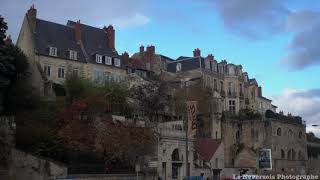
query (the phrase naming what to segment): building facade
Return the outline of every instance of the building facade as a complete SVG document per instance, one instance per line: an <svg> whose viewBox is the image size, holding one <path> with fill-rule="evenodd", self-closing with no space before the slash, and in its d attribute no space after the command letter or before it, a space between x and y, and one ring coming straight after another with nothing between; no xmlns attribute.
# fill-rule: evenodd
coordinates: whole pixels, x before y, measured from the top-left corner
<svg viewBox="0 0 320 180"><path fill-rule="evenodd" d="M18 39L17 44L27 56L30 63L30 70L32 73L32 84L40 94L45 94L45 90L46 84L50 83L61 84L65 78L68 71L75 71L84 77L95 81L112 80L119 81L126 78L126 73L121 57L115 49L115 31L111 25L102 29L79 23L81 22L68 21L66 25L59 24L47 21L37 18L37 10L32 6L27 12L24 18Z"/></svg>

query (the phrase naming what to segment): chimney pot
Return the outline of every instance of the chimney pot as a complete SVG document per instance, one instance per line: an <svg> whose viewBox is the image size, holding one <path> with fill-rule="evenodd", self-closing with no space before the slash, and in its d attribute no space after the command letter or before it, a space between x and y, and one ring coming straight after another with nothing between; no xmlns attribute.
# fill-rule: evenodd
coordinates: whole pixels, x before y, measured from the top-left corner
<svg viewBox="0 0 320 180"><path fill-rule="evenodd" d="M142 54L144 53L144 46L142 44L140 47L140 52L139 50L140 54Z"/></svg>
<svg viewBox="0 0 320 180"><path fill-rule="evenodd" d="M103 28L106 34L107 34L108 46L110 48L114 51L115 51L115 31L112 25L109 25L106 29L106 27Z"/></svg>
<svg viewBox="0 0 320 180"><path fill-rule="evenodd" d="M129 60L129 54L125 51L122 55L123 60Z"/></svg>
<svg viewBox="0 0 320 180"><path fill-rule="evenodd" d="M214 60L214 56L212 54L208 54L207 59L212 60Z"/></svg>
<svg viewBox="0 0 320 180"><path fill-rule="evenodd" d="M78 20L75 25L74 27L75 33L75 38L78 44L81 40L81 27L80 20Z"/></svg>
<svg viewBox="0 0 320 180"><path fill-rule="evenodd" d="M197 49L194 49L193 54L194 57L200 57L201 56L201 52L199 48L195 48Z"/></svg>
<svg viewBox="0 0 320 180"><path fill-rule="evenodd" d="M260 85L258 88L258 96L261 97L262 97L262 87Z"/></svg>

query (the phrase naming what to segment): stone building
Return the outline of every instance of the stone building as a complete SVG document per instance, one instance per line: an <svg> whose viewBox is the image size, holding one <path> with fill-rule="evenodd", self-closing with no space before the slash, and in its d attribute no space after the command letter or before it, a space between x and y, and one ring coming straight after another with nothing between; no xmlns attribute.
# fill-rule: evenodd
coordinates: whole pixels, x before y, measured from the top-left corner
<svg viewBox="0 0 320 180"><path fill-rule="evenodd" d="M308 133L306 134L307 138L307 146L308 156L307 169L307 173L310 174L316 175L320 175L320 139L316 137L315 136L313 133Z"/></svg>
<svg viewBox="0 0 320 180"><path fill-rule="evenodd" d="M271 110L275 112L276 107L271 104L272 101L262 96L262 88L258 84L255 79L249 79L248 74L249 73L243 72L241 65L228 64L226 60L222 60L221 62L217 62L212 54L210 54L206 57L202 57L200 49L195 49L193 52L193 57L186 57L182 56L173 61L167 62L167 72L171 74L175 74L178 76L187 72L194 74L198 74L196 75L203 80L204 84L212 90L216 97L219 97L222 104L222 111L228 111L232 113L238 113L242 109L252 109L259 112L263 113L267 110ZM184 77L182 78L188 77L188 75Z"/></svg>
<svg viewBox="0 0 320 180"><path fill-rule="evenodd" d="M37 18L37 10L32 6L27 12L24 18L18 39L17 44L27 56L30 63L30 70L32 73L32 84L40 94L45 95L50 94L53 84L61 84L65 78L68 70L75 71L87 78L97 81L113 79L117 81L126 78L126 73L122 63L121 57L117 52L115 46L115 31L111 25L101 29L83 24L79 21L75 22L69 20L66 25L59 24Z"/></svg>
<svg viewBox="0 0 320 180"><path fill-rule="evenodd" d="M307 149L305 133L306 123L299 117L290 117L279 114L273 113L270 110L265 116L258 118L248 118L241 119L234 117L231 115L224 115L222 123L222 129L223 135L222 137L225 149L225 166L231 168L247 168L254 173L264 173L264 171L260 171L257 165L257 151L260 149L271 149L272 163L272 171L269 173L280 173L305 174L307 165Z"/></svg>

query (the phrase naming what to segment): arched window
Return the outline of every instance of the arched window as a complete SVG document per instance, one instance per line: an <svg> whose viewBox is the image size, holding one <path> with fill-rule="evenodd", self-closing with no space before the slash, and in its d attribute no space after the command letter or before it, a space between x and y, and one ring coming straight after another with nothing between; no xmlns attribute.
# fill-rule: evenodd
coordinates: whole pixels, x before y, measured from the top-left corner
<svg viewBox="0 0 320 180"><path fill-rule="evenodd" d="M277 131L277 136L281 136L281 128L278 128Z"/></svg>
<svg viewBox="0 0 320 180"><path fill-rule="evenodd" d="M299 150L298 157L299 160L303 160L303 156L301 150Z"/></svg>
<svg viewBox="0 0 320 180"><path fill-rule="evenodd" d="M240 144L240 133L239 129L236 133L236 143L239 144Z"/></svg>
<svg viewBox="0 0 320 180"><path fill-rule="evenodd" d="M285 152L282 148L281 151L281 158L285 158Z"/></svg>
<svg viewBox="0 0 320 180"><path fill-rule="evenodd" d="M287 157L288 160L292 159L291 158L291 150L288 150Z"/></svg>
<svg viewBox="0 0 320 180"><path fill-rule="evenodd" d="M299 133L299 139L303 138L301 137L303 136L301 130Z"/></svg>
<svg viewBox="0 0 320 180"><path fill-rule="evenodd" d="M295 150L293 150L292 148L292 160L295 160L296 156L295 158L296 154Z"/></svg>
<svg viewBox="0 0 320 180"><path fill-rule="evenodd" d="M178 149L174 149L172 153L172 158L171 156L172 161L180 161L179 154L179 150Z"/></svg>

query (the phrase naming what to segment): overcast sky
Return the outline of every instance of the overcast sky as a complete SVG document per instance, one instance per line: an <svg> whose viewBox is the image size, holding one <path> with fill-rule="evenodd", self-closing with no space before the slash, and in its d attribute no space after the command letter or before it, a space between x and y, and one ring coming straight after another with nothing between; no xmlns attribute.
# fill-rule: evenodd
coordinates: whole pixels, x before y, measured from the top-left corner
<svg viewBox="0 0 320 180"><path fill-rule="evenodd" d="M235 64L242 64L251 78L255 77L263 89L263 94L273 100L280 110L302 116L308 123L308 129L320 134L320 128L312 128L310 124L320 124L320 21L320 2L316 0L288 0L183 0L98 0L94 1L62 0L1 0L0 13L8 23L9 28L8 33L16 40L25 14L28 8L33 4L38 11L38 18L59 23L66 24L67 20L81 20L81 22L92 26L101 27L112 24L116 27L116 47L119 53L126 51L132 54L137 51L141 44L146 46L152 44L156 46L156 52L174 58L181 55L192 56L193 48L200 48L203 56L211 53L219 60L224 59Z"/></svg>

